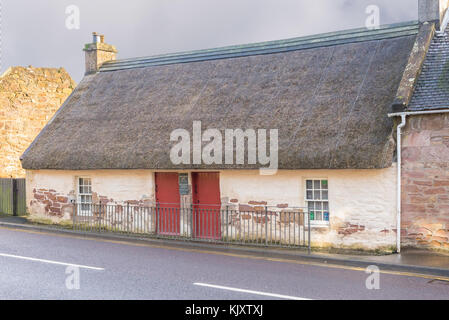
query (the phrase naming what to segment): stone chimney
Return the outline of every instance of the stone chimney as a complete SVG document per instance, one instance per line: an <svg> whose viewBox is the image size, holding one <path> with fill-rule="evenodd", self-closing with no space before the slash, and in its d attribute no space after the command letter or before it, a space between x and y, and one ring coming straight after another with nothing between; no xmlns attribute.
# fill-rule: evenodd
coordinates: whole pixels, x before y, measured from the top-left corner
<svg viewBox="0 0 449 320"><path fill-rule="evenodd" d="M421 23L426 22L435 22L438 29L443 20L445 12L449 6L449 0L419 0L419 20Z"/></svg>
<svg viewBox="0 0 449 320"><path fill-rule="evenodd" d="M100 35L95 32L93 34L93 42L89 44L86 44L83 50L85 51L85 60L86 70L85 75L89 74L96 73L104 62L116 60L116 53L118 52L115 47L104 42L104 35Z"/></svg>

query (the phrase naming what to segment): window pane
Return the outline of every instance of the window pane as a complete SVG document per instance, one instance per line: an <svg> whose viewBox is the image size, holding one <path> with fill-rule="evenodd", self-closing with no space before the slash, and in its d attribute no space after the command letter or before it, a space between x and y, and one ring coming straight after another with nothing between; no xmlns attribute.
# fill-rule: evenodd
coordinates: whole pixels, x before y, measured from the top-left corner
<svg viewBox="0 0 449 320"><path fill-rule="evenodd" d="M318 220L323 220L322 216L322 212L321 211L317 211L315 212L316 216L315 219Z"/></svg>
<svg viewBox="0 0 449 320"><path fill-rule="evenodd" d="M322 180L321 183L321 188L324 189L328 189L328 181L326 180Z"/></svg>
<svg viewBox="0 0 449 320"><path fill-rule="evenodd" d="M310 220L315 220L315 215L314 211L311 211L310 214Z"/></svg>
<svg viewBox="0 0 449 320"><path fill-rule="evenodd" d="M327 210L328 212L329 208L328 202L323 202L323 207L326 212Z"/></svg>
<svg viewBox="0 0 449 320"><path fill-rule="evenodd" d="M312 180L307 180L306 183L307 189L312 189L313 185L312 184Z"/></svg>
<svg viewBox="0 0 449 320"><path fill-rule="evenodd" d="M322 210L322 203L320 202L316 202L315 205L315 209L320 210Z"/></svg>
<svg viewBox="0 0 449 320"><path fill-rule="evenodd" d="M318 180L314 180L314 189L320 189L320 181Z"/></svg>
<svg viewBox="0 0 449 320"><path fill-rule="evenodd" d="M328 191L327 190L323 190L322 193L322 200L328 200Z"/></svg>
<svg viewBox="0 0 449 320"><path fill-rule="evenodd" d="M314 200L320 200L321 199L320 192L321 191L314 191Z"/></svg>
<svg viewBox="0 0 449 320"><path fill-rule="evenodd" d="M307 191L307 199L312 200L313 198L313 192L311 191Z"/></svg>
<svg viewBox="0 0 449 320"><path fill-rule="evenodd" d="M314 203L312 202L308 202L308 207L309 211L312 211L314 208Z"/></svg>

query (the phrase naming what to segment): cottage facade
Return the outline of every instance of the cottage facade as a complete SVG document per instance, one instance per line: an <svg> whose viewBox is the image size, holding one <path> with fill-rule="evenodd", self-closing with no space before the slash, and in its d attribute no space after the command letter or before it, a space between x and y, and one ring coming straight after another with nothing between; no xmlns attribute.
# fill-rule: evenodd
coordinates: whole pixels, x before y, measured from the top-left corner
<svg viewBox="0 0 449 320"><path fill-rule="evenodd" d="M150 207L173 202L178 207L207 207L211 205L236 210L239 219L217 225L222 230L242 228L243 214L249 212L258 213L269 207L270 217L290 230L304 227L304 222L285 219L290 209L302 208L311 214L312 246L394 251L397 244L397 163L394 119L387 117L393 102L401 98L404 91L410 90L408 78L410 71L416 69L416 50L429 35L428 26L415 22L387 26L374 30L360 29L279 41L133 59L101 61L102 45L86 45L88 60L97 52L95 63L86 62L88 66L99 65L95 73L89 67L85 77L57 114L23 155L22 164L27 170L27 196L30 214L58 219L72 219L74 212L73 202L144 206ZM266 143L277 145L277 170L268 172L260 171L264 166L249 160L249 153L241 164L237 159L238 138L230 149L223 148L222 161L217 161L217 148L213 153L214 162L195 161L194 149L185 162L173 162L173 131L193 132L196 121L210 133L226 135L225 131L231 129L277 130L277 140L272 134ZM189 136L189 140L203 151L209 148L212 138ZM195 223L181 220L181 228L175 232L193 232ZM268 216L252 217L262 229ZM226 149L234 152L233 161L224 161ZM248 136L245 152L252 152ZM108 56L115 48L108 47Z"/></svg>

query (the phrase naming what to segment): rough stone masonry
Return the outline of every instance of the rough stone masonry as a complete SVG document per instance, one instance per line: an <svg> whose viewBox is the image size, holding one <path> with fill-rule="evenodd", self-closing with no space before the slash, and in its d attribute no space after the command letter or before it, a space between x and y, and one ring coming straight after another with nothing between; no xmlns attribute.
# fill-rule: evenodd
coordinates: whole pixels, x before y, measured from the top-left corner
<svg viewBox="0 0 449 320"><path fill-rule="evenodd" d="M57 69L53 68L11 67L0 77L0 178L20 178L25 177L25 172L22 168L19 158L26 149L72 92L76 85L68 73L62 68Z"/></svg>
<svg viewBox="0 0 449 320"><path fill-rule="evenodd" d="M403 152L402 197L402 236L404 245L425 248L432 248L449 250L449 115L424 115L410 117L404 132Z"/></svg>

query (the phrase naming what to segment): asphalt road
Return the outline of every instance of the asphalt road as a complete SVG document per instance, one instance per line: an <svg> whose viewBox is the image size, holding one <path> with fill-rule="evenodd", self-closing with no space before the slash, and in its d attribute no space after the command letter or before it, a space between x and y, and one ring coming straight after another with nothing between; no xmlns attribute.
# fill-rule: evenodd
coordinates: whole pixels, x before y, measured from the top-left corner
<svg viewBox="0 0 449 320"><path fill-rule="evenodd" d="M0 299L167 299L171 300L222 299L374 299L449 299L449 282L436 281L419 275L379 274L379 289L367 289L366 280L369 275L363 271L352 268L317 265L309 262L271 260L267 258L258 258L199 249L172 248L158 245L97 239L16 229L0 228Z"/></svg>

